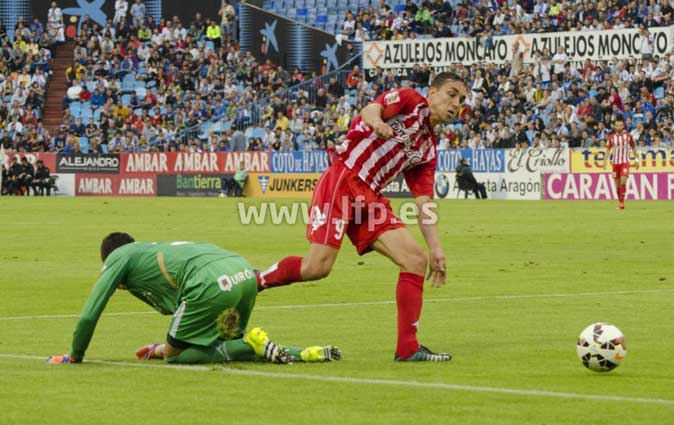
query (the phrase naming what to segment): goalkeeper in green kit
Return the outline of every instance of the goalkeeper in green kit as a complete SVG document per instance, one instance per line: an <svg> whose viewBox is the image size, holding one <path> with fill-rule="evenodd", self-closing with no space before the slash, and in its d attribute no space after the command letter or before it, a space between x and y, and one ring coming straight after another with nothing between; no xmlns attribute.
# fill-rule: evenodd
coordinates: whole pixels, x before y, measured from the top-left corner
<svg viewBox="0 0 674 425"><path fill-rule="evenodd" d="M186 364L265 360L277 363L287 363L295 361L318 362L341 359L341 352L335 346L314 346L303 349L278 345L270 340L266 332L257 327L245 332L257 296L258 286L254 270L246 260L237 254L207 243L174 242L170 243L137 243L127 233L110 233L101 244L101 256L104 263L101 274L84 306L75 330L70 354L49 357L47 361L53 364L82 362L99 318L112 294L118 289L124 289L162 314L173 314L165 344L149 344L136 352L137 359L166 359L169 363Z"/></svg>

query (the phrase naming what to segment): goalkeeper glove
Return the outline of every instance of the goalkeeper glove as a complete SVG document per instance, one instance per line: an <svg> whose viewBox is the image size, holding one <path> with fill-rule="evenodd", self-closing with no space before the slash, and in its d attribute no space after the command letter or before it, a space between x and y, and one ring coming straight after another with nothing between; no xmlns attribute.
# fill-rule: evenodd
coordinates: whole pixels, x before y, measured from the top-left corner
<svg viewBox="0 0 674 425"><path fill-rule="evenodd" d="M62 364L81 363L81 360L76 360L73 356L66 354L65 355L59 356L49 356L47 359L47 363L50 364Z"/></svg>

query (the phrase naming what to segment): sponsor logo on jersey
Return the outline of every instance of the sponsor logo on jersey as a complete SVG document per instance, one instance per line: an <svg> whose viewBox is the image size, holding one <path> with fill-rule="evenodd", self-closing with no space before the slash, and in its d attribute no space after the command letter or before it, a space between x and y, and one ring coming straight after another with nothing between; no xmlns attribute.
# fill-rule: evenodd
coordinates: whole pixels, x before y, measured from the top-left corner
<svg viewBox="0 0 674 425"><path fill-rule="evenodd" d="M314 205L311 215L311 219L312 233L327 222L327 216L321 212L320 208Z"/></svg>
<svg viewBox="0 0 674 425"><path fill-rule="evenodd" d="M398 90L394 90L387 94L386 94L384 98L386 105L389 105L394 104L400 102L400 98Z"/></svg>

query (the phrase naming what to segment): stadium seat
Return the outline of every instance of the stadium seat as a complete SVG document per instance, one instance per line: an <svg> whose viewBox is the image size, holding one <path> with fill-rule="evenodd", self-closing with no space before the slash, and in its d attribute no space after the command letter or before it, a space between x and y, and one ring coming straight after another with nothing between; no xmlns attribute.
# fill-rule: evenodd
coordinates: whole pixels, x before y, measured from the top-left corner
<svg viewBox="0 0 674 425"><path fill-rule="evenodd" d="M79 138L79 142L82 152L86 154L89 153L89 140L87 137L83 136L82 136L80 137Z"/></svg>
<svg viewBox="0 0 674 425"><path fill-rule="evenodd" d="M107 154L108 152L108 148L107 144L100 144L102 153Z"/></svg>
<svg viewBox="0 0 674 425"><path fill-rule="evenodd" d="M121 101L123 106L127 106L130 105L131 94L123 94L121 98Z"/></svg>
<svg viewBox="0 0 674 425"><path fill-rule="evenodd" d="M665 90L663 86L662 86L655 88L653 94L656 99L663 99L665 96Z"/></svg>
<svg viewBox="0 0 674 425"><path fill-rule="evenodd" d="M255 127L252 132L252 137L255 138L264 138L265 134L265 132L264 128L260 127Z"/></svg>
<svg viewBox="0 0 674 425"><path fill-rule="evenodd" d="M69 109L71 113L72 114L79 113L81 109L81 103L77 101L76 101L69 103Z"/></svg>
<svg viewBox="0 0 674 425"><path fill-rule="evenodd" d="M127 80L123 80L121 86L121 88L122 92L126 93L133 92L135 89L135 83L132 81Z"/></svg>

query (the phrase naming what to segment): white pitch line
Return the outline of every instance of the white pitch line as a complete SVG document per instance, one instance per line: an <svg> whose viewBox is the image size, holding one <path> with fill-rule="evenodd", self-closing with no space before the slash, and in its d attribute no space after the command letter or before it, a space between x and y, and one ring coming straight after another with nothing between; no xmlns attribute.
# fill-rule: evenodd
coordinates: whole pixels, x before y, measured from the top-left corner
<svg viewBox="0 0 674 425"><path fill-rule="evenodd" d="M639 290L594 292L570 293L534 294L491 296L465 297L425 299L424 303L460 302L500 300L542 299L549 298L566 298L592 296L605 296L628 295L663 293L674 293L674 288L670 289ZM284 305L274 306L264 306L256 307L254 311L269 310L281 310L305 308L324 308L347 307L369 306L378 305L392 305L396 302L392 300L388 301L359 302L341 303L311 304ZM50 319L79 318L79 314L57 314L53 315L14 316L6 317L0 317L0 321ZM104 313L103 316L129 316L155 314L158 312L152 311L144 311L140 312L124 312Z"/></svg>
<svg viewBox="0 0 674 425"><path fill-rule="evenodd" d="M23 316L4 317L0 317L0 321L25 320L48 319L78 318L81 316L78 314L55 314L53 315L45 315ZM159 314L155 311L144 311L140 312L122 312L104 313L103 316L130 316L152 314Z"/></svg>
<svg viewBox="0 0 674 425"><path fill-rule="evenodd" d="M628 295L674 293L674 288L669 289L653 289L626 291L584 292L579 292L563 294L532 294L510 295L496 295L476 297L440 298L430 298L423 301L427 303L461 302L470 301L500 301L555 298L594 297L599 296ZM363 302L318 304L304 304L282 305L266 306L256 307L254 311L265 310L291 310L301 308L323 308L346 307L357 307L375 305L393 305L396 301L367 301ZM48 315L26 316L18 316L0 317L0 321L7 320L28 320L51 319L76 319L81 316L78 314L46 314ZM103 316L136 316L148 314L156 314L156 311L129 311L131 312L108 313L104 313Z"/></svg>
<svg viewBox="0 0 674 425"><path fill-rule="evenodd" d="M614 402L627 402L645 404L655 404L669 406L674 406L674 400L664 399L606 395L559 392L540 390L527 390L523 389L479 386L451 384L439 382L429 382L409 381L369 378L361 378L275 372L266 372L250 370L234 369L222 366L216 368L198 365L183 365L140 363L96 360L86 360L85 363L97 364L124 367L164 369L170 369L186 371L209 372L215 371L231 375L250 376L269 378L355 384L405 387L448 390L453 391L503 394L524 396L557 398ZM45 361L47 357L43 356L8 354L0 354L0 359L31 360Z"/></svg>

